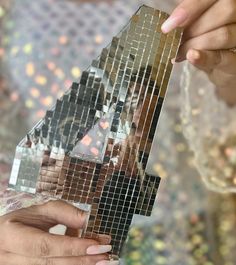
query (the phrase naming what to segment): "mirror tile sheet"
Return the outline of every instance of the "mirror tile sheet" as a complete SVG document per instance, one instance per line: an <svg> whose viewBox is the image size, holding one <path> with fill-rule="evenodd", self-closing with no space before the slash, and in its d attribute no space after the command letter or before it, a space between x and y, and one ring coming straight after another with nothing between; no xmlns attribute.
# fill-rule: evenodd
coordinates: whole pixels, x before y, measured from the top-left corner
<svg viewBox="0 0 236 265"><path fill-rule="evenodd" d="M160 178L151 174L151 170L148 166L148 160L158 120L172 69L171 59L176 56L182 34L181 30L174 31L167 35L161 33L161 26L168 16L167 14L143 5L132 18L126 27L120 32L83 73L79 83L73 83L70 89L58 100L53 108L47 111L45 118L38 123L17 146L9 184L9 187L21 192L39 193L71 202L84 204L90 206L90 215L87 227L83 232L82 237L95 238L97 234L110 234L112 238L113 249L111 254L119 257L124 243L134 214L149 216L152 211L159 184Z"/></svg>

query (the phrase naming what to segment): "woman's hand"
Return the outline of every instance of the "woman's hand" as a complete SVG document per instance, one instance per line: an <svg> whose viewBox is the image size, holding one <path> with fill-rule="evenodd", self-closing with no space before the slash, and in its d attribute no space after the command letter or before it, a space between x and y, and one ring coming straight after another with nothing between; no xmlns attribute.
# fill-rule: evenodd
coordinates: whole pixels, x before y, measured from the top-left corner
<svg viewBox="0 0 236 265"><path fill-rule="evenodd" d="M180 48L179 53L176 59L176 62L180 62L186 59L195 66L206 72L212 82L216 85L218 94L230 104L236 104L236 53L228 50L236 47L236 0L183 0L173 12L169 19L163 24L162 29L164 33L166 33L178 27L182 27L185 29L183 38L183 42Z"/></svg>
<svg viewBox="0 0 236 265"><path fill-rule="evenodd" d="M87 217L86 213L79 210L71 205L61 201L52 201L40 206L34 206L16 211L7 215L0 217L0 265L75 265L92 265L119 264L117 263L109 263L107 254L111 249L109 236L103 236L99 237L99 242L94 240L58 235L53 235L48 232L50 228L58 224L62 224L73 229L81 229L85 225Z"/></svg>

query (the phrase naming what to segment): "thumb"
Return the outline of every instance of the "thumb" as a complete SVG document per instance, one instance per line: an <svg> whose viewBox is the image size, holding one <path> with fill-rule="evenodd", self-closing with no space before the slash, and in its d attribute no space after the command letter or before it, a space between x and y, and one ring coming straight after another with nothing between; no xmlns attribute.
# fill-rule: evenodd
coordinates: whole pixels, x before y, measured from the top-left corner
<svg viewBox="0 0 236 265"><path fill-rule="evenodd" d="M188 61L199 69L209 73L210 72L215 69L220 70L229 74L236 74L236 54L233 52L228 50L208 51L203 51L192 49L190 49L187 53L187 59Z"/></svg>

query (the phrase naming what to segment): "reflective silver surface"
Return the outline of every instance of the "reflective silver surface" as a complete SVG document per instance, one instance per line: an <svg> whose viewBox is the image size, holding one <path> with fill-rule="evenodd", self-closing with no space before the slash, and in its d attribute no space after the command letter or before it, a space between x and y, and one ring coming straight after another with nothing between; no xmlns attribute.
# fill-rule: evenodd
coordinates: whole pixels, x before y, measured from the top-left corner
<svg viewBox="0 0 236 265"><path fill-rule="evenodd" d="M12 170L9 186L19 191L43 194L73 202L91 205L91 210L88 225L83 234L84 237L94 238L98 234L106 233L111 235L113 247L112 254L119 256L134 214L150 215L154 204L160 178L151 174L151 169L147 166L155 131L172 69L171 59L176 56L181 36L181 31L177 30L167 35L161 34L161 26L168 14L143 5L131 19L129 24L113 39L110 45L103 49L101 54L82 75L79 83L74 83L68 91L59 99L51 110L47 111L46 115L27 135L20 143L17 148Z"/></svg>

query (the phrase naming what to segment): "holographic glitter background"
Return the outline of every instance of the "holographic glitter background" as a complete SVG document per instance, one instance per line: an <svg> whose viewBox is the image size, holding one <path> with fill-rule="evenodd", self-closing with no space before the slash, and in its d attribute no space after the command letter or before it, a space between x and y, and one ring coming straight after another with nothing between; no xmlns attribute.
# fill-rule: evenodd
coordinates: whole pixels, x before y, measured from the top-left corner
<svg viewBox="0 0 236 265"><path fill-rule="evenodd" d="M46 109L50 108L55 101L70 85L72 81L79 78L81 73L99 53L102 49L128 20L131 15L135 12L140 4L144 3L168 11L175 5L169 1L137 1L133 0L101 1L90 1L42 0L36 1L24 0L18 1L0 1L0 115L1 119L0 132L0 175L2 183L8 177L14 153L15 146L33 124L43 116ZM137 218L130 234L130 240L125 249L124 258L125 264L136 265L152 264L163 265L234 265L236 261L235 251L236 245L236 195L221 195L207 191L195 169L192 154L189 150L183 137L179 116L179 110L182 103L179 91L179 76L182 69L179 65L175 70L175 76L171 83L166 102L159 124L158 133L154 143L158 151L156 156L152 158L155 163L154 168L163 179L155 211L151 218Z"/></svg>

